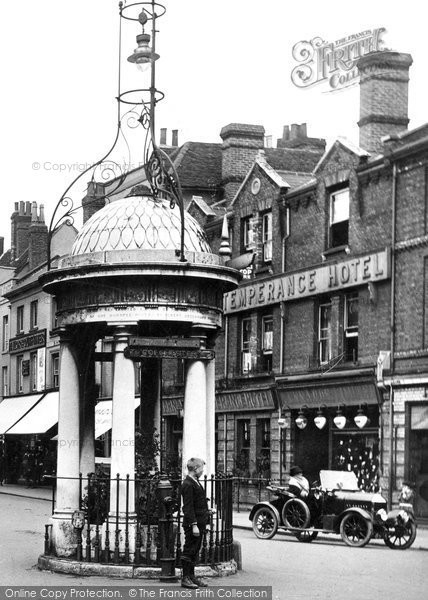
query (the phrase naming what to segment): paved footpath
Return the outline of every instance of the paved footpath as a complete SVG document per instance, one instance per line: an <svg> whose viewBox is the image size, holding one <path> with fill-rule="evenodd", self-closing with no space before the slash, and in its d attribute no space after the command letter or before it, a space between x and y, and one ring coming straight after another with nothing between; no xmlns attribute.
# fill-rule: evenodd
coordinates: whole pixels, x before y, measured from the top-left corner
<svg viewBox="0 0 428 600"><path fill-rule="evenodd" d="M19 496L52 502L52 487L41 487L29 488L21 485L5 484L0 487L0 494L5 494L13 496ZM412 547L413 549L428 550L428 524L418 524L418 529L416 539ZM239 512L234 511L233 516L234 529L252 529L251 523L248 517L250 512L243 510ZM326 539L337 540L341 537L333 534L320 535L318 539ZM282 535L294 537L291 533L279 529L279 534ZM383 543L381 541L375 540L375 542Z"/></svg>

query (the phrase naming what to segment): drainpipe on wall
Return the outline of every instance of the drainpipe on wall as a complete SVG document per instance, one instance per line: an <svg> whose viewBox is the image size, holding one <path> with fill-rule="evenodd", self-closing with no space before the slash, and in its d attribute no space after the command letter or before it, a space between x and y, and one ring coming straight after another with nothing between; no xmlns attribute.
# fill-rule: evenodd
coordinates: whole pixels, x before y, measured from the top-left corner
<svg viewBox="0 0 428 600"><path fill-rule="evenodd" d="M390 325L391 375L392 377L390 385L389 406L389 432L390 436L389 443L389 465L388 488L388 505L390 510L392 508L393 498L393 490L394 478L393 474L395 466L393 461L394 445L394 395L393 388L394 366L395 336L395 251L396 229L396 206L397 184L397 165L394 161L392 173L392 221L391 244L391 300Z"/></svg>
<svg viewBox="0 0 428 600"><path fill-rule="evenodd" d="M284 302L280 302L280 342L279 365L279 372L282 374L284 371L284 331L285 311L285 307Z"/></svg>
<svg viewBox="0 0 428 600"><path fill-rule="evenodd" d="M225 324L224 329L225 333L224 338L224 378L227 379L228 377L228 328L229 330L228 324L229 326L228 316L225 316Z"/></svg>

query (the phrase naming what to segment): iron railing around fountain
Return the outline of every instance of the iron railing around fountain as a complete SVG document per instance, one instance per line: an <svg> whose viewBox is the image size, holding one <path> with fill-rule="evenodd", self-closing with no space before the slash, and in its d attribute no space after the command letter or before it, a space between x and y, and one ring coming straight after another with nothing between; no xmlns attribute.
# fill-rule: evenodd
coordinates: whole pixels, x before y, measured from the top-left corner
<svg viewBox="0 0 428 600"><path fill-rule="evenodd" d="M160 477L137 479L104 476L92 473L74 480L74 485L79 485L80 504L79 508L84 518L83 527L76 531L76 553L69 558L90 562L117 564L132 564L142 566L159 566L164 555L172 550L176 566L180 566L181 551L184 541L182 530L181 491L181 479L169 479L171 487L167 500L168 509L163 511L160 505L161 500L158 491ZM207 532L203 535L199 564L212 565L231 560L233 556L233 476L226 474L217 474L210 477L205 476L201 482L204 487L211 512L210 520ZM125 505L131 507L129 500L133 488L135 495L135 511L119 512L119 489L122 496L126 498ZM50 536L50 527L47 525L45 533L45 555L51 555L55 553ZM171 534L171 545L166 549L161 529L166 523ZM110 492L114 493L117 503L113 511L110 505ZM73 478L62 478L70 481L73 486ZM53 513L57 501L53 500Z"/></svg>

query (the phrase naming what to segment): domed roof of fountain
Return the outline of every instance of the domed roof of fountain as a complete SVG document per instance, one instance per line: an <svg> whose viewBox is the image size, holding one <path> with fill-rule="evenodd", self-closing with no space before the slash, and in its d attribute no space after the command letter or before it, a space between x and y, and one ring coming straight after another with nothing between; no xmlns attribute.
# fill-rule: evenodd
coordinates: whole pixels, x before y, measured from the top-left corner
<svg viewBox="0 0 428 600"><path fill-rule="evenodd" d="M70 255L75 256L103 252L127 250L179 250L181 229L180 211L177 205L171 209L169 200L138 195L116 200L107 205L97 212L84 224L73 245ZM184 216L185 225L184 246L185 251L208 253L212 252L205 233L198 223L190 214L185 211Z"/></svg>

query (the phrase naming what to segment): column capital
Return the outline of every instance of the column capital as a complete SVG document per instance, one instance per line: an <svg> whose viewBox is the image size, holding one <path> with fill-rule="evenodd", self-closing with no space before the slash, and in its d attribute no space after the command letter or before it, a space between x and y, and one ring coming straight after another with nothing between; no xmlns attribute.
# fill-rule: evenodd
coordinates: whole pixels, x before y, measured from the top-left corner
<svg viewBox="0 0 428 600"><path fill-rule="evenodd" d="M111 333L115 346L119 344L123 344L128 345L130 336L133 335L132 329L128 326L122 325L115 325L112 329ZM117 351L117 348L114 349Z"/></svg>

